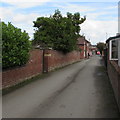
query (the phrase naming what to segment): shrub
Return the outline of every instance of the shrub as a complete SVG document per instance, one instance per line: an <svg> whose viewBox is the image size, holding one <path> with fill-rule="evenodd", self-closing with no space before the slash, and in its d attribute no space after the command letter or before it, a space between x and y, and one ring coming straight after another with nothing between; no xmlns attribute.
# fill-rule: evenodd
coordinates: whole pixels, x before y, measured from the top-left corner
<svg viewBox="0 0 120 120"><path fill-rule="evenodd" d="M11 67L20 66L24 64L28 61L29 57L29 53L30 45L28 33L27 34L24 30L22 33L21 29L14 27L11 23L5 24L3 21L2 23L2 61L3 69L9 68Z"/></svg>

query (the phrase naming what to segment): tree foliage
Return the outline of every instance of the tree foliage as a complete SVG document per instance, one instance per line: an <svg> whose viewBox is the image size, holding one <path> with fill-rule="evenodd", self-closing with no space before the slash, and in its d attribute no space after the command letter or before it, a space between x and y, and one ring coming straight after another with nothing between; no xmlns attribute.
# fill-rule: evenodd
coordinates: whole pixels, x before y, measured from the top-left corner
<svg viewBox="0 0 120 120"><path fill-rule="evenodd" d="M28 60L29 56L29 52L30 46L29 38L28 34L24 31L25 32L20 31L22 30L15 27L10 23L6 24L3 21L2 23L2 43L3 41L2 46L2 62L3 68L7 68L11 67L18 66L25 64Z"/></svg>
<svg viewBox="0 0 120 120"><path fill-rule="evenodd" d="M36 30L35 30L33 43L35 44L39 44L44 47L51 47L56 50L59 50L65 52L69 52L76 49L76 47L77 37L79 36L80 28L80 24L81 24L86 20L85 16L84 18L80 18L80 13L78 13L72 14L68 12L67 15L67 17L63 17L60 11L58 10L56 10L54 14L49 17L40 17L35 21L33 21L34 25L35 28L36 26Z"/></svg>
<svg viewBox="0 0 120 120"><path fill-rule="evenodd" d="M102 54L102 50L103 51L105 47L105 43L101 42L99 42L98 44L97 42L97 47L101 54Z"/></svg>

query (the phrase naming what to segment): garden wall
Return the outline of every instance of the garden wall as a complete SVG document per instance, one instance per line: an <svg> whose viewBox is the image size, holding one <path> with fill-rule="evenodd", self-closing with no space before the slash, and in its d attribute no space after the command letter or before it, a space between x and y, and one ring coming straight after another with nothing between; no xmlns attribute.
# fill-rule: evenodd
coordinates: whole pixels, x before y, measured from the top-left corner
<svg viewBox="0 0 120 120"><path fill-rule="evenodd" d="M108 61L107 65L108 75L113 88L115 95L119 108L120 110L120 68L117 63L117 61Z"/></svg>
<svg viewBox="0 0 120 120"><path fill-rule="evenodd" d="M48 72L54 70L54 69L62 67L75 62L80 61L80 52L76 51L75 51L65 54L61 52L53 50L45 50L44 56L45 62L44 60L45 64L44 69L45 67L44 72Z"/></svg>
<svg viewBox="0 0 120 120"><path fill-rule="evenodd" d="M31 51L30 52L30 58L27 64L23 66L14 68L7 70L3 71L2 74L2 88L5 88L19 83L25 80L26 79L30 78L39 74L42 73L42 67L43 51L41 50L35 49Z"/></svg>
<svg viewBox="0 0 120 120"><path fill-rule="evenodd" d="M43 72L47 72L46 73L55 69L55 68L59 68L75 62L80 61L80 52L76 51L75 51L65 54L64 53L53 50L43 50L35 49L30 52L30 58L27 64L23 66L14 68L7 70L3 71L2 74L2 88L6 88L17 84L30 78L39 74L42 74Z"/></svg>

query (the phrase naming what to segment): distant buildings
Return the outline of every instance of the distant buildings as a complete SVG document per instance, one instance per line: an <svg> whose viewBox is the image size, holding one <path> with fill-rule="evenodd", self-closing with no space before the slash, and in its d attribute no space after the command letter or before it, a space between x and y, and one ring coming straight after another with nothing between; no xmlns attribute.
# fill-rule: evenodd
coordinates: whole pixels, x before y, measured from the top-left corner
<svg viewBox="0 0 120 120"><path fill-rule="evenodd" d="M78 40L77 44L80 51L80 57L81 59L86 58L88 58L88 53L90 53L90 42L85 39L85 37L79 37Z"/></svg>
<svg viewBox="0 0 120 120"><path fill-rule="evenodd" d="M96 55L96 54L98 50L96 46L97 45L92 45L91 44L90 49L92 55Z"/></svg>
<svg viewBox="0 0 120 120"><path fill-rule="evenodd" d="M86 40L84 36L82 36L78 38L78 40L77 44L80 51L80 57L81 59L90 57L88 55L89 53L90 56L95 55L97 50L96 45L91 45L91 43L87 40Z"/></svg>

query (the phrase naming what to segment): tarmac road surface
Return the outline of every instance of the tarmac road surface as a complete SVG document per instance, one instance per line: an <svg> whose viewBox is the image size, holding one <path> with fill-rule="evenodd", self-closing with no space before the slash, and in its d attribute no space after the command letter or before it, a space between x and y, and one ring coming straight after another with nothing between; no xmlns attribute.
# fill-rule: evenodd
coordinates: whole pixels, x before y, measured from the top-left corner
<svg viewBox="0 0 120 120"><path fill-rule="evenodd" d="M118 108L115 99L111 85L107 76L107 74L101 58L99 56L95 56L91 58L71 65L70 65L66 67L50 73L49 74L48 76L44 78L31 83L13 92L3 96L3 118L118 118L119 116Z"/></svg>

